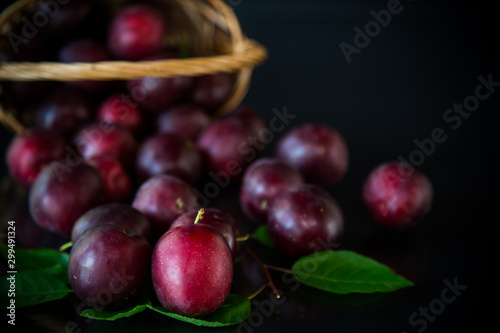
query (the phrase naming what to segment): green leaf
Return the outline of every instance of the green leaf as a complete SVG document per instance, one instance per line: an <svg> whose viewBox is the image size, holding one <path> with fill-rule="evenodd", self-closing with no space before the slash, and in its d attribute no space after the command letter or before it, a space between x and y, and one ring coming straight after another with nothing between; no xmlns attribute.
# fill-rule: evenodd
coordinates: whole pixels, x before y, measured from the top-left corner
<svg viewBox="0 0 500 333"><path fill-rule="evenodd" d="M21 271L15 274L9 274L1 279L0 284L1 295L0 302L2 306L7 306L11 300L14 300L16 308L43 303L63 298L72 291L60 276L67 275L65 267L59 265L48 268L39 270L29 270ZM14 285L10 284L13 280Z"/></svg>
<svg viewBox="0 0 500 333"><path fill-rule="evenodd" d="M235 294L230 294L221 307L215 312L209 315L196 318L188 317L173 313L160 306L153 306L149 305L148 307L155 311L172 318L185 322L199 326L210 327L220 327L234 325L246 320L250 314L251 307L249 299Z"/></svg>
<svg viewBox="0 0 500 333"><path fill-rule="evenodd" d="M136 314L141 312L148 308L150 304L149 300L147 303L141 304L136 304L125 309L117 311L109 311L93 309L88 309L81 311L80 315L84 317L98 320L102 320L113 321L117 319L129 317Z"/></svg>
<svg viewBox="0 0 500 333"><path fill-rule="evenodd" d="M257 228L254 232L251 237L256 240L265 245L271 248L275 248L275 247L270 237L267 226L266 225L262 225Z"/></svg>
<svg viewBox="0 0 500 333"><path fill-rule="evenodd" d="M15 269L9 266L9 271L17 271L17 273L9 274L1 278L0 285L0 289L1 293L0 302L2 306L8 304L13 300L17 308L43 303L63 298L72 291L68 285L67 267L69 258L68 254L49 249L43 249L29 250L25 249L11 248L9 254L9 247L2 244L0 250L5 258L9 260L7 263L15 265Z"/></svg>
<svg viewBox="0 0 500 333"><path fill-rule="evenodd" d="M50 249L38 249L32 250L15 248L15 265L18 270L34 270L43 269L51 267L58 265L67 267L69 259L69 254ZM5 244L1 244L0 249L4 257L7 259L8 255L8 248Z"/></svg>
<svg viewBox="0 0 500 333"><path fill-rule="evenodd" d="M292 275L299 281L305 285L333 293L342 294L357 293L391 292L409 286L414 286L412 282L398 275L388 267L369 258L351 251L322 251L299 259L292 267Z"/></svg>
<svg viewBox="0 0 500 333"><path fill-rule="evenodd" d="M124 309L121 309L116 311L100 310L91 308L83 310L80 315L84 317L98 320L102 320L113 321L117 319L129 317L136 314L141 312L148 308L151 303L148 295L149 291L149 286L152 288L151 282L149 282L147 286L141 292L133 302L132 304Z"/></svg>

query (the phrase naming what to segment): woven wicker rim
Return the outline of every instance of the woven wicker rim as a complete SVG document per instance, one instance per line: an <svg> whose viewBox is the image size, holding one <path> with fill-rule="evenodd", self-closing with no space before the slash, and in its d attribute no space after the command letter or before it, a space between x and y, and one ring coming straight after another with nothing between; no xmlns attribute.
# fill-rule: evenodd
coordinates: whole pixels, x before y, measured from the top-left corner
<svg viewBox="0 0 500 333"><path fill-rule="evenodd" d="M257 42L244 36L238 21L233 11L221 0L166 0L181 7L188 13L196 12L204 17L217 27L221 29L229 36L230 44L225 46L225 53L202 57L196 57L184 59L157 60L153 61L108 61L89 63L27 62L4 62L0 64L0 81L38 81L42 80L63 81L86 80L123 80L139 78L146 76L161 77L184 76L196 76L219 73L236 73L233 92L224 105L217 111L216 116L220 116L232 110L241 103L249 88L253 69L264 61L267 57L267 50ZM35 4L40 0L18 0L0 14L0 34L6 34L17 14L21 11ZM24 130L24 126L10 112L0 105L0 122L13 131L18 133Z"/></svg>

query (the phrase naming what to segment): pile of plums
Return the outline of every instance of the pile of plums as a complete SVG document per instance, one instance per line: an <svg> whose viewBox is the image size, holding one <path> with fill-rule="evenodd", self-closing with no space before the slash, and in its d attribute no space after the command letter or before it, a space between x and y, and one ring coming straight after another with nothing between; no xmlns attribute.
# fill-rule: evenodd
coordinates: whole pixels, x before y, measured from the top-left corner
<svg viewBox="0 0 500 333"><path fill-rule="evenodd" d="M32 108L34 125L13 138L6 153L6 163L13 178L29 190L29 210L34 221L43 228L71 239L73 244L70 254L68 275L75 294L95 309L119 309L129 304L139 293L150 275L159 302L168 310L187 316L207 315L218 309L229 294L233 277L233 262L238 254L238 220L216 207L202 207L195 188L206 175L228 174L232 182L240 185L239 203L248 220L267 225L271 239L279 251L291 257L298 257L320 250L327 244L340 244L344 230L344 217L338 203L325 188L341 180L348 169L348 148L338 130L324 124L304 124L290 129L278 140L274 156L250 158L242 152L242 145L257 145L260 131L266 130L263 119L252 107L242 105L222 118L213 119L212 115L227 99L233 87L231 74L221 73L193 78L186 77L158 78L151 76L125 82L85 81L62 83L5 83L5 89L20 109ZM57 35L60 43L54 56L59 62L91 62L118 59L132 61L180 57L179 51L161 47L169 32L168 17L152 4L130 4L107 16L98 3L74 0L61 8L59 14L26 45L18 45L20 53L3 55L4 59L45 60L46 53L31 52L44 45L54 45L53 36ZM401 227L415 224L428 212L432 197L432 187L428 179L416 170L409 175L400 163L390 162L380 166L369 175L363 189L363 199L374 220L384 226ZM36 53L42 58L32 59Z"/></svg>

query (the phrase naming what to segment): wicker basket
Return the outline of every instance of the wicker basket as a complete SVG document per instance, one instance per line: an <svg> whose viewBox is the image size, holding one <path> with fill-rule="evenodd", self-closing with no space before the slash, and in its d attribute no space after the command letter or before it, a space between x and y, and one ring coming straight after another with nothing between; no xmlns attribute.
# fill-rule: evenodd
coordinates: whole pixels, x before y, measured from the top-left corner
<svg viewBox="0 0 500 333"><path fill-rule="evenodd" d="M109 61L89 63L29 62L0 62L0 83L4 81L42 81L113 80L126 80L149 76L161 77L182 76L198 76L223 72L234 73L235 78L233 91L224 105L216 113L217 117L234 109L242 100L246 94L250 84L253 69L264 61L268 55L266 49L256 41L246 38L241 29L238 21L231 8L222 0L159 0L174 20L170 25L175 28L164 42L165 47L177 45L180 41L189 39L192 58L148 61ZM11 46L8 42L6 36L13 26L20 23L23 17L27 17L35 11L39 0L19 0L3 11L0 16L0 53ZM23 131L25 127L16 110L0 104L0 120L7 128L17 133ZM128 1L108 0L106 4L113 12Z"/></svg>

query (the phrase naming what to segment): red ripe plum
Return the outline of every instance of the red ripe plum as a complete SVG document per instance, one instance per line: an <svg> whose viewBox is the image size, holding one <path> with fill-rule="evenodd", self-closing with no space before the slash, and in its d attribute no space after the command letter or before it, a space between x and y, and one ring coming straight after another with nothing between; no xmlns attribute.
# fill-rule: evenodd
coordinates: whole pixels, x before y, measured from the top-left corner
<svg viewBox="0 0 500 333"><path fill-rule="evenodd" d="M205 208L198 218L197 223L211 226L222 234L228 243L233 257L234 258L236 257L238 250L237 233L236 224L233 217L229 214L217 208ZM180 216L172 223L170 229L181 226L185 226L193 224L196 219L197 219L199 212L195 211L191 211Z"/></svg>
<svg viewBox="0 0 500 333"><path fill-rule="evenodd" d="M91 227L83 234L73 246L69 255L68 276L73 292L86 304L98 310L116 310L124 308L131 303L140 292L145 284L146 280L150 275L151 247L146 239L118 225L105 225Z"/></svg>
<svg viewBox="0 0 500 333"><path fill-rule="evenodd" d="M192 89L194 80L192 77L184 76L166 77L166 78L150 76L127 81L127 89L131 96L139 105L143 109L152 113L157 113L176 104L184 101L187 97ZM171 53L157 53L141 59L142 61L168 59L174 57Z"/></svg>
<svg viewBox="0 0 500 333"><path fill-rule="evenodd" d="M123 164L127 168L133 165L136 151L136 142L134 136L125 128L112 124L102 123L92 123L80 129L74 136L73 141L79 153L86 161L96 156L108 155L117 157Z"/></svg>
<svg viewBox="0 0 500 333"><path fill-rule="evenodd" d="M299 171L282 161L274 158L262 158L252 163L246 170L243 176L242 183L240 190L240 204L247 217L256 222L263 223L267 223L267 213L274 199L286 189L303 184L303 180Z"/></svg>
<svg viewBox="0 0 500 333"><path fill-rule="evenodd" d="M117 202L124 201L129 198L132 188L132 182L130 177L123 165L116 157L109 155L100 155L89 158L86 163L96 168L100 175L103 181L104 191L105 197L104 201L113 202Z"/></svg>
<svg viewBox="0 0 500 333"><path fill-rule="evenodd" d="M181 215L190 211L199 209L199 205L198 198L192 186L179 178L168 175L158 175L150 178L141 185L136 193L132 203L133 207L143 213L149 220L152 225L154 235L152 237L158 238L169 229L174 220Z"/></svg>
<svg viewBox="0 0 500 333"><path fill-rule="evenodd" d="M138 133L142 128L144 121L141 111L135 103L130 100L126 95L116 93L106 98L99 107L97 117L98 122L106 122L124 127L133 133Z"/></svg>
<svg viewBox="0 0 500 333"><path fill-rule="evenodd" d="M137 60L149 55L160 50L166 32L166 28L162 17L155 8L141 4L132 4L121 9L112 19L108 33L108 48L118 57L125 60Z"/></svg>
<svg viewBox="0 0 500 333"><path fill-rule="evenodd" d="M342 179L348 168L348 152L346 144L343 138L338 131L328 126L315 124L304 124L288 132L279 140L276 153L279 158L296 168L301 172L306 182L313 183L320 185L330 185L335 183Z"/></svg>
<svg viewBox="0 0 500 333"><path fill-rule="evenodd" d="M431 206L433 195L433 188L429 179L418 170L408 168L404 163L396 162L388 162L380 165L371 172L365 181L362 192L363 201L368 211L372 217L379 225L390 228L400 228L414 225L422 219L428 212Z"/></svg>
<svg viewBox="0 0 500 333"><path fill-rule="evenodd" d="M232 179L240 179L247 166L252 162L255 155L255 149L246 149L251 147L249 141L251 137L251 132L242 122L229 118L224 118L214 123L201 133L197 141L197 147L202 153L207 168L212 177L218 177L222 174ZM247 150L251 151L248 154Z"/></svg>
<svg viewBox="0 0 500 333"><path fill-rule="evenodd" d="M233 84L231 76L226 73L219 73L217 74L205 75L196 78L196 82L191 97L191 102L200 106L212 113L215 111L225 103L229 97L233 88Z"/></svg>
<svg viewBox="0 0 500 333"><path fill-rule="evenodd" d="M63 158L66 154L66 139L58 134L41 129L29 129L14 137L7 148L6 155L6 163L9 171L13 178L20 184L26 187L30 186L36 178L45 165L57 159Z"/></svg>
<svg viewBox="0 0 500 333"><path fill-rule="evenodd" d="M35 126L41 128L59 133L66 136L73 134L79 127L93 119L94 115L94 111L88 100L80 93L70 89L58 89L44 99L35 111Z"/></svg>
<svg viewBox="0 0 500 333"><path fill-rule="evenodd" d="M152 240L151 226L149 220L139 211L127 204L123 203L109 203L107 204L103 204L89 210L79 217L72 229L71 236L71 240L74 244L86 230L92 227L110 224L116 224L133 232L144 237L148 241Z"/></svg>
<svg viewBox="0 0 500 333"><path fill-rule="evenodd" d="M173 134L163 133L165 134L157 134L145 140L139 149L136 158L136 168L138 176L143 181L153 176L161 174L168 174L176 176L193 185L197 182L200 177L203 167L201 154L192 142L182 138Z"/></svg>
<svg viewBox="0 0 500 333"><path fill-rule="evenodd" d="M283 253L291 257L298 257L310 254L316 251L329 249L338 247L343 236L344 228L343 214L337 202L327 192L317 185L309 184L304 184L285 191L275 199L268 212L268 228L271 239L277 248Z"/></svg>
<svg viewBox="0 0 500 333"><path fill-rule="evenodd" d="M197 106L186 104L172 107L161 112L156 119L156 129L158 133L171 133L192 141L195 142L201 132L205 130L211 123L210 117L208 115L203 109Z"/></svg>
<svg viewBox="0 0 500 333"><path fill-rule="evenodd" d="M174 228L163 235L158 241L154 249L152 259L152 276L154 288L159 301L168 310L184 316L195 317L210 314L217 310L223 303L229 294L233 278L233 263L231 253L228 244L222 235L209 225L197 224Z"/></svg>
<svg viewBox="0 0 500 333"><path fill-rule="evenodd" d="M97 170L88 164L82 163L72 167L67 166L64 160L55 160L44 167L30 188L29 197L29 205L30 213L33 219L38 225L47 230L69 237L72 229L77 219L84 213L90 209L102 204L103 186L101 178Z"/></svg>

